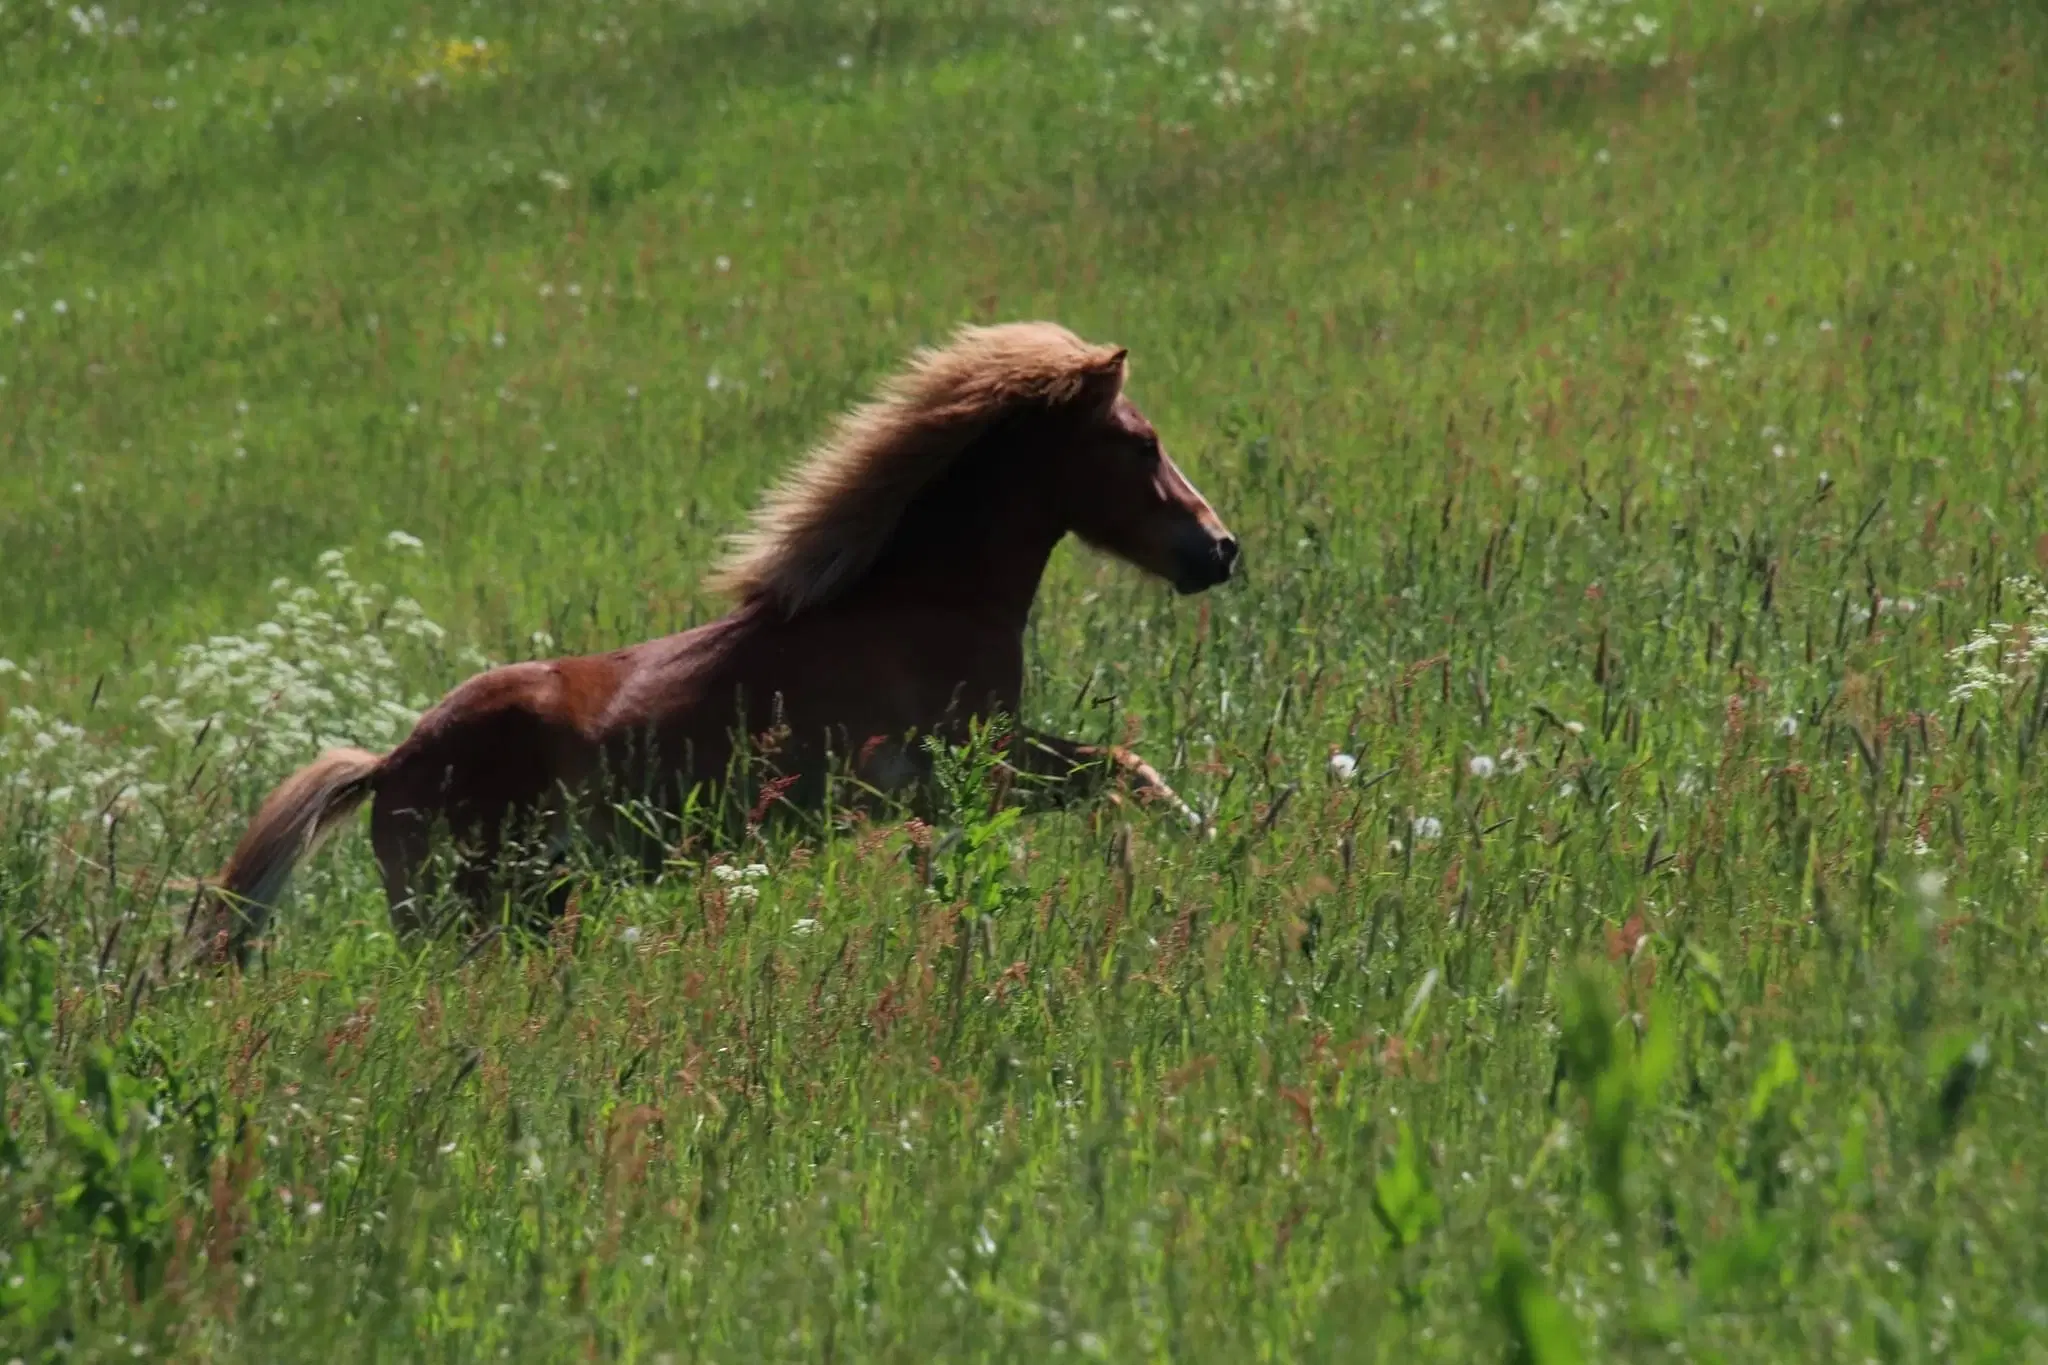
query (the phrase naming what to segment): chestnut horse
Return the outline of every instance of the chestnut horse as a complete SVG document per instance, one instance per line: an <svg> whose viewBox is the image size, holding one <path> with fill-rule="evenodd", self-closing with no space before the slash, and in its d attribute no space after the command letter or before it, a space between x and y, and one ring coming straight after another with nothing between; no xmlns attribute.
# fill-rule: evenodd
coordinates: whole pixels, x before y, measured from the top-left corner
<svg viewBox="0 0 2048 1365"><path fill-rule="evenodd" d="M422 928L432 832L452 834L458 856L452 884L461 913L479 918L503 884L493 872L521 826L558 851L577 833L620 848L633 834L615 814L619 796L653 792L672 811L694 785L715 789L763 732L777 734L775 795L798 806L823 800L827 765L842 755L861 784L898 793L930 775L924 735L961 736L970 718L1019 713L1026 620L1052 550L1068 533L1194 594L1228 579L1239 546L1162 448L1155 430L1123 393L1127 351L1088 343L1050 322L961 329L946 347L921 351L769 494L711 580L737 602L731 615L686 632L604 654L511 664L459 684L388 754L331 749L271 792L214 884L204 949L245 962L296 862L364 800L372 799L371 834L396 928ZM1190 816L1155 770L1131 753L1020 730L1003 755L1010 771L1033 774L1069 791L1097 788L1111 773Z"/></svg>

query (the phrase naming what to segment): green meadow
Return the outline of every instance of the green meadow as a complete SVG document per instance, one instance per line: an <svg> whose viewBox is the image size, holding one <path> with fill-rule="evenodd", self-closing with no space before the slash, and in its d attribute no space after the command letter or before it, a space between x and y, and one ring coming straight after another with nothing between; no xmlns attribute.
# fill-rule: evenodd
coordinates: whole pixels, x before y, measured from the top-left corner
<svg viewBox="0 0 2048 1365"><path fill-rule="evenodd" d="M294 6L5 0L0 27L0 1360L2048 1361L2048 757L2048 442L2048 11L2020 0L1214 0L308 1ZM1211 838L1127 803L1022 818L989 814L969 755L930 826L885 814L682 848L653 883L590 866L550 943L394 941L361 823L302 869L264 961L244 975L164 973L165 947L266 789L326 743L392 744L439 694L487 662L614 647L713 618L700 577L765 486L910 350L966 322L1033 317L1131 348L1131 395L1245 545L1240 579L1192 599L1070 544L1057 552L1030 631L1026 721L1087 739L1127 738L1210 820Z"/></svg>

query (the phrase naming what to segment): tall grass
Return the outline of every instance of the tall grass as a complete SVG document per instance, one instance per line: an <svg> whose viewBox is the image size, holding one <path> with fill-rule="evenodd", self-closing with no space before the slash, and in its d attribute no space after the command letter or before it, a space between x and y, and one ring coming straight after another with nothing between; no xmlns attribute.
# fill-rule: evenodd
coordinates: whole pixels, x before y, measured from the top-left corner
<svg viewBox="0 0 2048 1365"><path fill-rule="evenodd" d="M280 10L0 8L0 328L0 1357L358 1358L2021 1359L2042 1351L2043 783L2040 241L2048 240L2041 97L2048 24L2034 5L1361 3L424 6L371 2ZM709 617L696 577L770 475L907 348L961 321L1034 314L1133 348L1133 394L1248 547L1244 580L1191 602L1076 550L1059 554L1031 630L1027 721L1135 743L1216 826L1211 840L1120 806L995 823L962 760L949 816L694 849L650 885L593 873L547 947L396 943L359 835L308 867L261 971L159 981L163 948L265 785L324 741L382 743L479 661L615 645Z"/></svg>

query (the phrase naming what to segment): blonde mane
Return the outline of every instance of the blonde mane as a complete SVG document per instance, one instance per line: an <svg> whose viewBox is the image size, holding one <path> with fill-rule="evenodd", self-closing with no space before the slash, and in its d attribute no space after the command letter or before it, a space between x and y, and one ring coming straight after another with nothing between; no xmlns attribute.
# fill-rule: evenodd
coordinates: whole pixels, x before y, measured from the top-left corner
<svg viewBox="0 0 2048 1365"><path fill-rule="evenodd" d="M960 329L945 347L919 349L905 368L883 383L873 400L841 416L829 437L763 499L748 530L733 537L708 586L746 602L768 600L787 616L825 601L854 583L879 558L910 502L997 421L1022 408L1059 408L1087 398L1107 405L1122 388L1124 351L1087 343L1057 323L1029 322Z"/></svg>

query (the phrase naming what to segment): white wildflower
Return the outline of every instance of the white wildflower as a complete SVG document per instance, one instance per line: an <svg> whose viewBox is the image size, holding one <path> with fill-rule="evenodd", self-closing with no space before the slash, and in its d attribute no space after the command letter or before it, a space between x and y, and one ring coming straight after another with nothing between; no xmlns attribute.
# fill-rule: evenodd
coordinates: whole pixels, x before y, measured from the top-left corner
<svg viewBox="0 0 2048 1365"><path fill-rule="evenodd" d="M722 883L731 884L756 882L767 879L770 875L770 869L764 864L755 863L742 866L723 864L715 865L710 870L714 878Z"/></svg>
<svg viewBox="0 0 2048 1365"><path fill-rule="evenodd" d="M1496 774L1496 761L1493 757L1483 754L1475 754L1468 760L1467 769L1471 776L1483 781L1491 779Z"/></svg>
<svg viewBox="0 0 2048 1365"><path fill-rule="evenodd" d="M278 778L328 744L390 746L403 737L427 702L407 695L402 682L407 666L393 646L404 639L432 641L442 633L413 603L386 611L383 591L355 583L338 551L320 557L323 585L298 587L283 579L271 584L277 601L273 616L242 635L220 635L179 649L161 672L155 693L138 699L135 708L174 743L172 752L184 754L203 733L254 777ZM0 723L0 768L56 815L116 812L153 824L155 798L166 791L164 761L153 747L101 736L18 705Z"/></svg>
<svg viewBox="0 0 2048 1365"><path fill-rule="evenodd" d="M1348 781L1356 774L1358 764L1356 758L1351 754L1339 752L1332 754L1328 761L1328 771L1331 777L1340 782Z"/></svg>
<svg viewBox="0 0 2048 1365"><path fill-rule="evenodd" d="M405 531L395 529L388 533L385 539L387 547L397 550L418 551L424 547L421 539Z"/></svg>
<svg viewBox="0 0 2048 1365"><path fill-rule="evenodd" d="M1429 815L1422 815L1414 818L1411 823L1411 831L1418 844L1434 841L1442 836L1443 824L1439 818Z"/></svg>
<svg viewBox="0 0 2048 1365"><path fill-rule="evenodd" d="M2048 652L2048 589L2030 577L2008 578L2004 585L2007 597L2020 607L2021 632L2012 622L1992 621L1974 633L1969 640L1949 652L1949 659L1959 667L1960 679L1949 695L1951 703L1962 704L1979 695L1994 695L2013 689L2030 680Z"/></svg>

